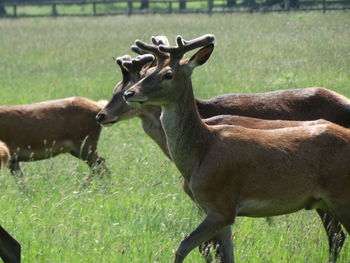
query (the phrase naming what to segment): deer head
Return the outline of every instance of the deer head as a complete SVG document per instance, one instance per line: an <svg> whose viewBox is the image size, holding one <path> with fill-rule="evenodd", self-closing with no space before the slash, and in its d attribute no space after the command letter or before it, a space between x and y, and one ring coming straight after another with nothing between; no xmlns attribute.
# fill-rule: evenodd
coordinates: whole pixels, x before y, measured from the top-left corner
<svg viewBox="0 0 350 263"><path fill-rule="evenodd" d="M161 105L171 103L175 97L183 96L183 91L177 87L186 87L191 84L191 76L193 69L205 63L210 56L214 48L213 42L214 40L214 36L209 34L186 42L181 36L176 37L177 46L154 45L148 44L138 40L135 43L140 50L153 54L156 58L157 67L148 75L137 83L124 94L124 99L130 102L137 102L142 104ZM189 58L183 58L185 53L198 48L202 48Z"/></svg>
<svg viewBox="0 0 350 263"><path fill-rule="evenodd" d="M116 58L115 60L120 68L123 76L122 80L115 86L112 98L105 107L105 108L100 111L96 117L96 121L101 124L106 126L111 125L117 122L117 121L126 120L137 116L138 108L127 104L123 99L123 95L126 90L134 84L140 79L142 75L146 74L147 70L149 66L154 60L154 56L149 54L143 54L133 59L128 55Z"/></svg>
<svg viewBox="0 0 350 263"><path fill-rule="evenodd" d="M153 68L156 64L154 57L136 46L132 46L131 49L140 56L133 59L128 55L123 56L116 59L114 58L121 70L123 78L122 81L118 83L114 89L113 96L104 109L100 111L96 117L96 121L104 126L108 126L120 121L130 119L143 113L144 108L140 108L138 104L134 105L127 104L123 98L123 93L130 87L146 75L149 69ZM153 36L151 39L154 45L162 45L169 46L169 40L164 36Z"/></svg>

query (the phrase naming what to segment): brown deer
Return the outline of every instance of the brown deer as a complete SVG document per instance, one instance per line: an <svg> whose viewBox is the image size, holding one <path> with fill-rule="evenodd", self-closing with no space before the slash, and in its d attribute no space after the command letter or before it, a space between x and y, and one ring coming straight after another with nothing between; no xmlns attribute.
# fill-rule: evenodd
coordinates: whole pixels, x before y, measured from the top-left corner
<svg viewBox="0 0 350 263"><path fill-rule="evenodd" d="M21 247L19 243L0 225L0 257L4 262L5 263L19 263L20 261ZM7 166L9 162L10 158L10 153L8 148L5 143L4 143L0 141L0 169L1 169Z"/></svg>
<svg viewBox="0 0 350 263"><path fill-rule="evenodd" d="M141 119L143 129L158 145L165 154L170 158L166 143L165 135L159 119L161 112L160 106L142 105L137 106L128 104L123 99L123 93L130 87L147 74L148 67L146 65L152 62L153 57L148 55L143 55L133 59L129 56L125 56L115 59L121 70L123 78L121 82L116 85L112 98L104 109L100 111L96 118L99 123L108 126L120 121L136 117ZM299 126L307 126L329 122L323 120L309 121L265 120L261 119L232 115L220 115L202 120L207 124L212 125L224 124L237 125L249 128L262 129L272 129ZM338 222L320 210L317 211L322 220L327 233L329 245L330 257L335 262L345 240L345 236ZM318 103L312 118L311 111L307 112L312 119L319 115L319 110L323 105L326 111L330 112L343 102L343 107L339 107L340 111L332 116L339 116L345 108L346 98L325 89L319 89L325 91L326 97L320 100L325 104ZM208 106L210 111L219 112L223 108L227 110L226 106L222 108L220 103L207 103L210 101L216 101L215 98L200 104L204 101L195 100L201 116L207 116L206 107ZM269 104L273 97L262 94L251 94L254 97L261 95L261 101L255 98L252 109L265 108L273 106ZM293 96L277 96L276 101L280 100L277 105L289 104L294 105L299 105L293 103ZM290 118L290 111L298 112L289 105L284 117L282 109L278 113L286 119ZM296 93L295 100L299 101L303 93L308 89L292 90ZM224 95L216 98L233 97L240 94L233 94L228 96ZM306 101L317 100L316 97L305 97ZM159 45L159 41L155 38L151 38L154 44ZM185 182L184 189L190 196L190 191L186 188L187 184ZM221 100L225 105L230 104L229 100ZM233 106L233 112L236 111L238 103ZM270 98L265 101L266 106L264 106L264 98ZM289 91L280 91L280 95L284 92L289 93ZM326 96L334 98L329 101ZM249 93L243 96L249 97ZM205 247L203 251L209 251ZM344 121L341 118L336 120ZM143 53L138 50L137 53ZM256 106L259 101L259 107ZM301 116L302 111L298 113ZM305 105L309 104L305 101ZM207 262L211 262L209 258Z"/></svg>
<svg viewBox="0 0 350 263"><path fill-rule="evenodd" d="M11 159L9 167L13 175L19 177L23 175L18 162L27 161L35 161L50 158L62 153L69 153L87 163L93 171L108 171L104 164L104 159L98 156L96 152L97 144L101 129L100 125L96 123L95 118L96 114L104 107L103 103L98 103L89 99L80 97L72 97L63 99L53 100L31 104L12 106L0 106L0 139L6 143L11 153Z"/></svg>
<svg viewBox="0 0 350 263"><path fill-rule="evenodd" d="M162 106L161 122L166 135L167 144L171 158L188 184L193 200L206 214L204 221L187 237L182 241L176 253L175 263L181 263L191 251L202 243L215 237L220 243L223 262L234 262L230 225L233 224L236 216L262 217L280 215L295 212L302 209L319 209L337 220L350 232L350 164L347 159L350 154L350 131L335 124L325 124L268 130L250 129L233 125L224 125L208 126L201 119L197 109L190 79L193 69L205 63L210 56L214 48L212 35L206 35L188 42L178 36L176 47L164 46L156 47L136 40L137 46L157 56L157 68L123 94L128 102ZM184 53L200 47L204 47L189 58L183 59Z"/></svg>
<svg viewBox="0 0 350 263"><path fill-rule="evenodd" d="M350 127L350 100L342 95L327 89L318 87L300 89L282 90L260 93L238 94L228 94L220 95L210 99L206 100L195 99L198 110L202 118L208 118L214 116L229 114L234 115L273 120L291 120L304 121L323 119L333 122L345 127ZM168 39L164 36L151 37L153 44L158 45L169 45ZM130 49L141 55L148 53L133 45ZM128 65L131 61L125 61L124 64ZM143 70L143 74L148 71ZM153 62L151 66L156 65Z"/></svg>

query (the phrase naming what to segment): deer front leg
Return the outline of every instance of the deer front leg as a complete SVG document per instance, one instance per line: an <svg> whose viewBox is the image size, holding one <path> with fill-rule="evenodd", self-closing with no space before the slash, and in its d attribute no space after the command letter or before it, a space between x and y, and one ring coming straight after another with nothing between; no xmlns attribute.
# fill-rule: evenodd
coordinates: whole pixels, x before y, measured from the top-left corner
<svg viewBox="0 0 350 263"><path fill-rule="evenodd" d="M92 174L96 174L101 175L105 174L109 175L110 173L108 169L105 165L105 160L97 154L97 138L96 136L92 136L87 138L82 147L81 146L80 158L84 160L89 166L91 168Z"/></svg>
<svg viewBox="0 0 350 263"><path fill-rule="evenodd" d="M175 259L174 263L182 263L185 258L193 249L197 247L204 242L209 240L213 238L216 234L224 230L231 223L227 222L233 222L234 218L229 220L221 215L208 213L208 214L202 223L187 237L182 241L176 253ZM225 242L225 248L228 251L230 244ZM234 263L233 256L231 261L222 261L225 263ZM225 233L227 237L227 232L222 232ZM224 238L225 241L227 240Z"/></svg>
<svg viewBox="0 0 350 263"><path fill-rule="evenodd" d="M215 247L218 242L217 241L214 236L214 238L213 239L202 243L198 247L200 253L203 257L206 263L210 263L213 261L212 257L210 253L211 245L212 245ZM187 195L191 198L194 203L195 201L191 189L190 189L188 180L184 179L183 184L183 189ZM203 214L203 212L201 208L197 205L196 206L202 216Z"/></svg>
<svg viewBox="0 0 350 263"><path fill-rule="evenodd" d="M110 175L110 173L108 169L105 165L105 159L97 155L96 148L96 144L87 144L86 141L83 145L77 144L71 149L70 154L77 158L78 158L84 161L90 167L91 171L91 173L87 179L87 181L90 181L93 175L101 175L105 174Z"/></svg>
<svg viewBox="0 0 350 263"><path fill-rule="evenodd" d="M214 238L207 242L202 243L199 247L200 252L203 256L205 259L205 263L209 263L213 262L212 255L211 257L210 250L210 246L212 245L215 251L215 258L217 263L222 262L233 262L234 260L233 244L232 239L232 234L231 227L229 226L227 227L226 227L220 232L214 236Z"/></svg>
<svg viewBox="0 0 350 263"><path fill-rule="evenodd" d="M227 226L213 238L217 241L218 241L215 248L216 250L216 260L220 259L222 260L218 262L225 262L223 263L230 262L234 262L234 254L232 237L232 233L231 226Z"/></svg>
<svg viewBox="0 0 350 263"><path fill-rule="evenodd" d="M97 153L95 152L92 157L87 160L87 162L90 168L91 168L92 174L103 175L110 175L110 171L109 170L106 166L105 163L105 159L97 155Z"/></svg>
<svg viewBox="0 0 350 263"><path fill-rule="evenodd" d="M11 160L10 165L9 163L9 168L11 173L15 178L16 179L22 178L23 177L23 173L20 166L18 161L14 160Z"/></svg>
<svg viewBox="0 0 350 263"><path fill-rule="evenodd" d="M210 252L210 248L211 244L214 244L214 241L212 240L205 242L201 244L198 248L200 253L203 257L206 263L212 263L213 260L211 255Z"/></svg>
<svg viewBox="0 0 350 263"><path fill-rule="evenodd" d="M25 192L27 191L27 188L26 183L23 177L24 175L22 171L18 161L14 160L12 160L9 165L9 167L10 171L14 178L17 183L18 187L19 187L20 191Z"/></svg>

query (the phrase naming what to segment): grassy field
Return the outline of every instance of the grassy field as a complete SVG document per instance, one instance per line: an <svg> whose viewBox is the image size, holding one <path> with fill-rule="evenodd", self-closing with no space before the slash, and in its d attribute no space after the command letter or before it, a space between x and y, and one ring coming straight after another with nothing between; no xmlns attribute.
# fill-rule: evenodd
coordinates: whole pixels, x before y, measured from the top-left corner
<svg viewBox="0 0 350 263"><path fill-rule="evenodd" d="M216 46L210 61L194 73L193 80L196 96L200 98L208 98L218 94L234 92L261 92L282 89L322 86L336 91L350 97L350 13L331 12L326 14L316 13L217 15L210 16L202 15L150 16L87 18L67 18L1 19L0 24L0 88L2 105L29 103L78 95L94 99L109 99L115 84L119 81L121 76L111 57L130 53L129 47L135 39L148 40L151 35L166 34L172 41L177 34L190 38L212 32L216 37ZM23 164L28 193L23 195L7 170L0 172L0 224L9 230L22 244L24 263L141 262L172 262L173 253L182 238L200 222L201 217L181 188L181 179L173 164L166 159L158 148L142 131L139 120L134 119L103 130L99 145L99 153L105 157L112 174L111 178L96 179L86 188L82 188L82 180L89 175L89 170L84 163L67 155L63 155L49 160ZM233 228L237 262L260 263L281 263L327 262L328 254L326 236L315 212L300 212L295 214L275 218L271 225L264 219L239 218ZM346 241L339 263L350 263L350 240ZM202 262L197 251L193 251L185 262L192 263Z"/></svg>

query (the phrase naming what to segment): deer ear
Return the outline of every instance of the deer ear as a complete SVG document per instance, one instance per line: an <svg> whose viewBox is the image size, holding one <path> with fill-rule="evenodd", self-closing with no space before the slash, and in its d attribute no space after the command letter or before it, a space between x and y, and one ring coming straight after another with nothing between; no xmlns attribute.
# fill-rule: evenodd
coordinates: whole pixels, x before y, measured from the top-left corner
<svg viewBox="0 0 350 263"><path fill-rule="evenodd" d="M214 44L209 44L198 51L190 58L187 64L192 68L192 69L196 67L204 64L209 58L214 48Z"/></svg>

